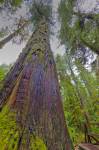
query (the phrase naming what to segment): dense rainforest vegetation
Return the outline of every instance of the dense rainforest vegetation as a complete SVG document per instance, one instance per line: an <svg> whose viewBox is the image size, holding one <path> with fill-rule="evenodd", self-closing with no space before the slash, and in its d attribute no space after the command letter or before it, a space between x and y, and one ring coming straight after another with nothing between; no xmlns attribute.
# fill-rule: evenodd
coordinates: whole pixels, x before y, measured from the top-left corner
<svg viewBox="0 0 99 150"><path fill-rule="evenodd" d="M78 0L60 0L59 2L50 0L0 0L0 7L1 13L5 12L5 16L8 17L8 26L5 27L1 26L0 35L0 51L2 52L4 47L11 41L14 43L19 46L22 42L26 43L18 57L13 64L5 64L1 63L0 68L0 150L74 150L78 150L78 145L85 142L95 144L99 144L99 103L99 4L93 0L96 4L94 9L89 9L87 5L89 0L84 1ZM59 41L60 45L64 45L64 54L57 54L52 55L57 49L52 52L51 49L51 44L50 40L55 33L55 23L59 28L56 35ZM24 8L25 4L28 11L25 16L18 16L18 11ZM17 16L16 22L12 16L17 13ZM10 20L14 20L11 27L9 27ZM86 5L84 11L81 6ZM57 12L53 12L56 10L57 8ZM9 50L9 56L10 54L10 48ZM56 4L58 5L56 9Z"/></svg>

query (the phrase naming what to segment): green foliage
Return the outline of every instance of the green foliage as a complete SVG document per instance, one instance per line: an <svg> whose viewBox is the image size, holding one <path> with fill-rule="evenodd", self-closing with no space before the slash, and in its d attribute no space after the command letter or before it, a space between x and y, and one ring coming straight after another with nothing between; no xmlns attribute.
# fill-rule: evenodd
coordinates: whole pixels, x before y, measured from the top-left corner
<svg viewBox="0 0 99 150"><path fill-rule="evenodd" d="M78 45L83 43L86 46L93 50L94 52L99 53L99 31L98 27L99 21L98 23L99 17L99 15L97 14L90 14L90 18L92 19L89 19L87 14L84 14L80 12L76 12L74 11L74 7L76 7L76 0L73 1L69 0L62 0L59 6L59 17L61 24L60 36L61 42L65 44L67 48L72 48L71 50L73 51L77 49Z"/></svg>
<svg viewBox="0 0 99 150"><path fill-rule="evenodd" d="M34 2L33 1L32 7L30 9L31 15L31 19L34 24L36 24L41 20L44 18L47 20L45 21L49 21L51 16L51 6L50 5L46 5L42 3Z"/></svg>
<svg viewBox="0 0 99 150"><path fill-rule="evenodd" d="M5 75L5 70L2 68L0 68L0 81L4 79Z"/></svg>
<svg viewBox="0 0 99 150"><path fill-rule="evenodd" d="M94 49L98 50L99 48L99 41L98 43L99 39L99 28L97 27L93 27L93 25L89 22L88 21L85 25L84 30L81 35L81 39L84 41L82 42L86 41L89 46L90 44L90 47L94 47Z"/></svg>
<svg viewBox="0 0 99 150"><path fill-rule="evenodd" d="M3 2L4 4L4 0L0 0L1 5Z"/></svg>
<svg viewBox="0 0 99 150"><path fill-rule="evenodd" d="M6 35L6 31L3 29L1 29L0 34L0 38L2 38Z"/></svg>
<svg viewBox="0 0 99 150"><path fill-rule="evenodd" d="M34 150L47 150L47 148L42 139L38 137L32 137L31 140L31 149Z"/></svg>
<svg viewBox="0 0 99 150"><path fill-rule="evenodd" d="M12 150L17 150L18 138L19 138L18 129L18 128L16 124L16 116L14 112L12 111L11 113L11 111L7 106L5 107L4 107L0 113L0 149L5 150L5 149Z"/></svg>
<svg viewBox="0 0 99 150"><path fill-rule="evenodd" d="M98 117L98 109L99 109L97 104L98 100L98 90L97 79L94 73L93 72L89 72L80 62L72 60L69 56L69 62L68 59L68 55L64 55L66 56L57 56L56 59L57 68L59 76L61 88L61 93L63 98L64 110L67 124L69 129L70 135L74 144L75 145L80 144L78 143L84 142L84 125L86 121L85 115L85 111L89 116L89 123L94 122L94 124L98 122L99 122ZM99 132L97 126L92 124L89 130L93 133L95 133ZM83 109L82 107L80 98L82 98L84 105ZM73 69L76 67L76 70ZM73 74L71 71L72 68Z"/></svg>
<svg viewBox="0 0 99 150"><path fill-rule="evenodd" d="M81 94L84 95L86 98L86 110L89 112L90 116L90 120L94 121L92 122L97 122L99 121L98 118L98 109L99 109L97 104L98 100L98 94L99 92L98 87L97 78L94 73L90 72L87 72L89 71L85 69L84 66L77 61L76 60L76 64L79 71L79 75L82 81L82 85L83 84L85 89L84 93Z"/></svg>
<svg viewBox="0 0 99 150"><path fill-rule="evenodd" d="M71 48L75 42L76 45L75 40L75 36L77 36L73 33L75 32L75 34L77 30L75 30L76 26L75 28L75 22L73 23L73 27L72 24L71 26L73 17L75 21L76 21L75 15L74 17L73 14L73 8L75 1L67 0L62 0L59 6L59 18L61 23L60 38L62 43L67 44L65 45L69 48Z"/></svg>
<svg viewBox="0 0 99 150"><path fill-rule="evenodd" d="M75 146L82 142L84 139L84 134L79 130L77 133L77 129L73 127L69 127L68 130L69 128L69 132L72 138L72 140Z"/></svg>
<svg viewBox="0 0 99 150"><path fill-rule="evenodd" d="M24 0L8 0L7 2L8 6L9 6L13 9L14 8L21 6L21 5L23 1ZM1 5L6 3L6 1L4 0L0 0L0 3Z"/></svg>
<svg viewBox="0 0 99 150"><path fill-rule="evenodd" d="M2 87L3 81L5 77L11 66L10 65L8 66L4 64L3 63L0 67L0 89Z"/></svg>
<svg viewBox="0 0 99 150"><path fill-rule="evenodd" d="M90 125L92 121L93 122L96 123L99 121L98 118L98 109L99 109L97 104L98 100L98 92L97 79L94 73L92 72L87 71L84 66L79 62L78 63L74 61L76 59L71 60L71 54L75 54L74 53L79 47L81 43L82 46L82 44L88 47L94 51L94 52L99 53L99 32L98 25L99 15L97 14L90 14L90 18L89 15L79 12L75 12L74 7L76 7L76 0L74 1L66 0L62 0L59 6L59 17L61 24L60 37L62 45L63 43L67 47L70 52L69 57L66 55L64 60L64 56L63 58L63 62L62 61L62 57L60 62L58 59L57 67L59 71L60 81L61 87L61 91L64 101L64 109L70 133L71 136L74 143L75 144L79 143L84 140L84 125L86 121L85 116L85 112L87 115L88 113ZM93 125L91 125L89 131L94 132L99 132L97 126ZM81 102L81 101L83 101L83 108ZM62 66L63 70L59 68ZM65 67L63 67L63 64L65 64ZM74 69L76 66L76 70Z"/></svg>
<svg viewBox="0 0 99 150"><path fill-rule="evenodd" d="M23 0L12 0L11 2L12 6L13 6L17 7L21 5Z"/></svg>
<svg viewBox="0 0 99 150"><path fill-rule="evenodd" d="M6 106L5 106L0 113L0 149L3 150L7 149L8 150L17 150L18 146L19 136L19 130L20 126L19 128L18 125L16 121L16 113L12 110ZM47 148L42 139L36 136L31 135L30 145L31 145L30 149L33 150L47 150ZM26 145L26 138L25 141L24 140L23 141L22 139L22 143L24 146L24 141L25 143ZM26 137L22 138L24 139Z"/></svg>

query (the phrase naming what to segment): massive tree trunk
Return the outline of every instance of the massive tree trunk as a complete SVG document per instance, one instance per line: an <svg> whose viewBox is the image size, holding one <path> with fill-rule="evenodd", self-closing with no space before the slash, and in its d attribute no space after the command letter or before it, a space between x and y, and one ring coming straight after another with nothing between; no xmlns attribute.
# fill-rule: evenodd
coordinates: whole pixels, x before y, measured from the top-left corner
<svg viewBox="0 0 99 150"><path fill-rule="evenodd" d="M15 111L16 113L17 122L19 136L18 140L17 149L20 150L32 150L30 149L37 150L46 150L44 149L53 150L72 150L72 146L71 142L66 125L65 121L60 92L58 81L55 64L52 53L50 49L48 24L47 24L45 19L41 21L40 21L35 32L31 38L28 46L28 50L24 49L26 50L21 57L21 61L20 59L18 60L9 76L10 80L15 80L16 81L12 84L8 94L6 90L3 90L4 92L3 96L1 91L1 98L0 96L1 104L5 102L7 107L10 107L10 111ZM18 67L21 69L16 69L18 64ZM6 149L10 150L6 145ZM15 70L19 70L18 73ZM16 76L14 72L18 74ZM20 60L21 62L21 68L20 65ZM5 99L4 102L3 102L3 98ZM6 83L5 81L5 85L6 87Z"/></svg>

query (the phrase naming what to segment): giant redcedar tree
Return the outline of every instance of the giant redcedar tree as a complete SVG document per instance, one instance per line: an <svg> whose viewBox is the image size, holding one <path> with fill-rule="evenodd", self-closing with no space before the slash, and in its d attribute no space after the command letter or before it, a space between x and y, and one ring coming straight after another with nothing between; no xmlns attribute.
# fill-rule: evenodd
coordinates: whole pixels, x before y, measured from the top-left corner
<svg viewBox="0 0 99 150"><path fill-rule="evenodd" d="M42 8L39 8L39 5L35 3L35 7L33 19L37 18L34 23L35 25L35 30L32 35L23 51L20 55L17 61L5 78L3 87L0 92L0 104L1 108L0 117L0 133L1 149L3 150L7 149L8 150L16 149L21 150L72 150L72 146L71 142L66 125L64 115L60 92L57 74L55 64L51 50L49 40L49 36L50 30L49 26L48 9L47 5L42 4Z"/></svg>

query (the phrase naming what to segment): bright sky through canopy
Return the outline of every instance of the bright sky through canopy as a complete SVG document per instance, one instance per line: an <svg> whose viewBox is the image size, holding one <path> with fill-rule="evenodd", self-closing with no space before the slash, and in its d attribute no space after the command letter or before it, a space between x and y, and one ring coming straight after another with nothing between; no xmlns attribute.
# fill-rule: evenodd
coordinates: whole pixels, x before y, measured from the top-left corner
<svg viewBox="0 0 99 150"><path fill-rule="evenodd" d="M3 49L0 49L0 64L4 63L9 64L14 62L15 61L22 50L26 43L25 42L19 45L15 44L12 43L12 42L8 42L10 43L6 44ZM83 10L82 11L86 10L91 11L89 10L94 10L95 7L96 9L96 5L99 1L99 0L82 0L78 0L79 7L79 8ZM55 54L59 53L62 54L64 53L64 46L60 46L60 43L57 37L57 35L54 35L52 38L51 42L51 46L52 50L54 53ZM4 12L0 14L0 28L2 28L3 26L10 25L10 27L13 23L12 19L11 21L7 21L7 17ZM24 4L22 8L18 10L17 15L15 15L15 17L18 16L17 17L21 15L22 16L26 15L26 14L28 10L28 9ZM53 11L54 13L57 12L58 5L60 1L61 0L53 0ZM58 32L59 28L59 23L56 23L54 29L54 33ZM55 16L57 16L56 14ZM79 2L80 1L80 4Z"/></svg>

